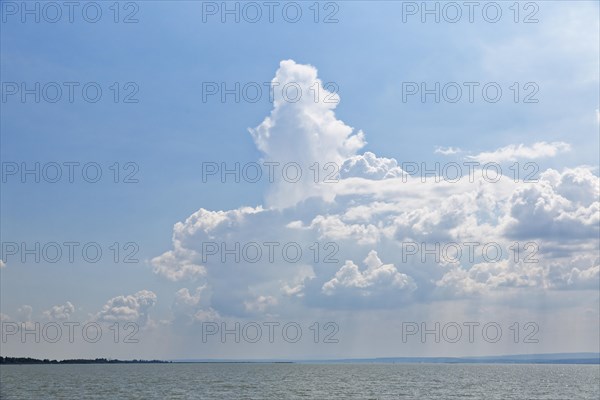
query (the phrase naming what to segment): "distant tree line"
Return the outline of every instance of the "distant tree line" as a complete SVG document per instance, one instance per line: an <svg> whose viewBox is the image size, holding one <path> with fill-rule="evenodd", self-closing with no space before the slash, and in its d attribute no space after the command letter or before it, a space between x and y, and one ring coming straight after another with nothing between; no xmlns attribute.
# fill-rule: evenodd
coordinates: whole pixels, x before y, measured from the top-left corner
<svg viewBox="0 0 600 400"><path fill-rule="evenodd" d="M170 361L154 360L124 360L100 358L92 359L71 359L61 360L39 359L24 357L0 357L0 364L111 364L134 363L170 363Z"/></svg>

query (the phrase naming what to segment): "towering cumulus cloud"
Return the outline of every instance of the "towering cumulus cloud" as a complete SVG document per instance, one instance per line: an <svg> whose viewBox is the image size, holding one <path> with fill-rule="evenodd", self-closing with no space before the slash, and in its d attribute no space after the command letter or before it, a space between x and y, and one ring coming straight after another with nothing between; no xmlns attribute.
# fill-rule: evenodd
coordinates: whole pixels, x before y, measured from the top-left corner
<svg viewBox="0 0 600 400"><path fill-rule="evenodd" d="M316 162L321 164L332 163L340 165L365 145L364 135L362 131L354 132L353 128L336 118L334 111L339 101L339 96L323 87L322 81L317 78L317 71L313 66L297 64L292 60L286 60L281 62L275 76L271 82L273 93L274 107L270 115L266 117L260 125L250 131L257 147L264 155L264 161L282 164L295 163L300 165L303 175L299 182L292 186L280 181L274 185L268 197L269 204L277 206L293 205L304 198L314 183L313 175L307 174L308 168Z"/></svg>
<svg viewBox="0 0 600 400"><path fill-rule="evenodd" d="M304 175L296 182L277 179L267 188L264 205L227 210L200 209L174 227L173 249L151 260L156 274L182 285L173 300L179 318L183 312L196 321L210 316L288 315L304 308L386 308L444 299L495 296L528 296L543 292L548 296L563 290L587 290L598 284L599 260L594 250L598 245L598 178L592 167L541 170L536 179L526 182L502 175L493 183L476 167L472 179L449 180L409 176L394 158L379 157L371 152L358 153L366 144L365 135L335 117L339 97L324 88L314 67L283 60L272 81L274 97L273 109L260 125L249 131L263 156L262 163L297 163ZM504 162L523 157L552 157L569 147L564 143L538 143L528 146L507 144L477 156L478 162ZM122 310L143 317L146 307L137 298L150 298L139 294L131 298L120 298L107 305L101 316L108 319ZM315 181L310 167L316 163L337 165L332 182ZM500 256L483 245L491 242L503 251ZM469 248L463 243L481 243ZM513 252L517 240L520 253Z"/></svg>

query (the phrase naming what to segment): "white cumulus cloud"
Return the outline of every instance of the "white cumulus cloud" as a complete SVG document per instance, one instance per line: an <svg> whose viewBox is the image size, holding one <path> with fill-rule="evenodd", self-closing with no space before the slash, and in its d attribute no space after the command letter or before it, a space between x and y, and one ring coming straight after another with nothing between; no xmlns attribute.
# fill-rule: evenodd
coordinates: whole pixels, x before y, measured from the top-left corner
<svg viewBox="0 0 600 400"><path fill-rule="evenodd" d="M336 104L317 102L310 96L293 103L277 97L271 114L251 133L266 162L296 162L305 168L315 163L336 162L341 167L334 183L315 183L312 176L295 184L276 182L267 189L264 205L226 210L200 209L173 228L173 249L151 260L155 273L167 279L189 283L197 281L202 289L181 289L175 296L174 314L196 321L213 318L279 312L299 306L337 309L357 306L368 308L397 306L410 301L435 300L513 291L587 290L597 275L598 262L589 256L598 248L599 202L598 178L593 167L584 167L541 170L536 182L515 181L512 176L501 176L497 182L488 182L480 169L475 169L473 181L466 178L457 182L426 180L404 174L397 160L378 156L370 152L358 153L365 143L364 135L335 117ZM407 241L431 247L448 243L493 242L505 250L500 260L489 262L480 257L455 261L401 257ZM564 142L538 142L530 146L514 145L470 157L483 162L550 157L570 148ZM297 81L304 90L319 81L314 67L283 60L273 81L282 85ZM232 249L252 242L262 248L262 256L257 262L206 251L206 242ZM517 240L521 248L529 242L536 244L535 263L525 263L523 257L515 262L508 250ZM294 262L281 258L281 249L285 243L295 243L302 248L302 255ZM276 242L275 260L270 262L264 242ZM439 153L451 154L459 149L441 149ZM353 260L363 260L366 268L362 268Z"/></svg>
<svg viewBox="0 0 600 400"><path fill-rule="evenodd" d="M145 325L148 321L148 313L152 307L156 304L157 297L154 292L147 290L142 290L130 295L122 295L114 297L107 301L99 313L96 314L95 319L99 321L104 321L108 322L121 321L133 322Z"/></svg>
<svg viewBox="0 0 600 400"><path fill-rule="evenodd" d="M330 296L342 288L355 289L360 295L369 295L380 290L385 287L389 287L400 290L414 290L416 286L412 279L407 275L399 272L393 264L383 264L377 255L377 251L370 251L364 262L367 268L362 272L357 265L348 260L340 269L333 278L324 284L322 288L323 292Z"/></svg>
<svg viewBox="0 0 600 400"><path fill-rule="evenodd" d="M67 301L64 305L56 305L47 310L43 312L43 315L50 320L68 320L75 311L75 307L71 302Z"/></svg>

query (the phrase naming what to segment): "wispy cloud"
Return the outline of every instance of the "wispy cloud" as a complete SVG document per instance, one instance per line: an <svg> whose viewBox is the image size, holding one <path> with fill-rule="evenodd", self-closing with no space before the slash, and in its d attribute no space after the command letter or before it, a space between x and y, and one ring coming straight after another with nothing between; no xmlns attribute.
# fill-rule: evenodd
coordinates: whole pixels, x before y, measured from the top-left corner
<svg viewBox="0 0 600 400"><path fill-rule="evenodd" d="M519 159L527 159L531 160L535 159L553 157L560 153L568 151L572 148L569 143L563 142L550 142L541 141L531 145L519 144L512 144L490 152L483 152L466 158L483 163L492 162L496 162L498 163L510 161L515 161Z"/></svg>
<svg viewBox="0 0 600 400"><path fill-rule="evenodd" d="M462 152L462 149L461 149L457 147L442 147L440 146L435 149L434 153L438 154L447 155L452 155L457 154Z"/></svg>

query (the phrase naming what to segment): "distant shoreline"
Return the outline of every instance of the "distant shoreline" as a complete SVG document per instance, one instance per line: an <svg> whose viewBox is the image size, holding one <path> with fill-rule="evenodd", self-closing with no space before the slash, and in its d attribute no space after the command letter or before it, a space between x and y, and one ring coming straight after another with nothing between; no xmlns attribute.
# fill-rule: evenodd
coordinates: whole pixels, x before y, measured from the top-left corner
<svg viewBox="0 0 600 400"><path fill-rule="evenodd" d="M594 353L560 353L558 354L540 354L473 357L397 357L379 358L347 359L305 360L277 360L265 359L261 360L209 359L148 360L125 360L101 358L91 359L72 359L58 360L40 359L25 357L0 357L0 365L27 365L90 364L506 364L543 364L596 365L600 364L600 354Z"/></svg>
<svg viewBox="0 0 600 400"><path fill-rule="evenodd" d="M15 365L38 364L47 364L51 365L58 364L156 364L171 363L171 361L155 360L124 360L100 358L92 359L70 359L60 360L40 359L25 357L0 357L0 364L5 365Z"/></svg>

